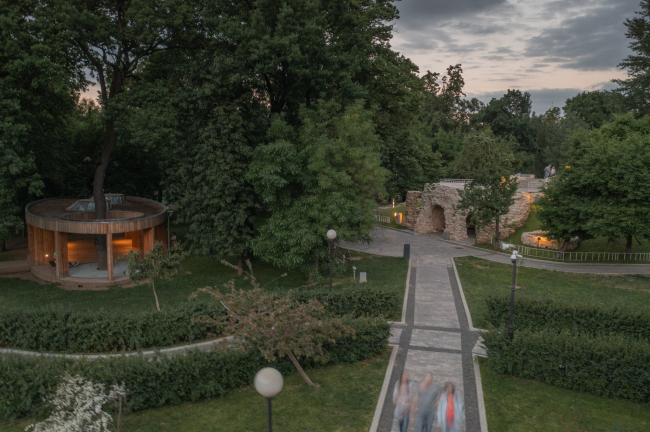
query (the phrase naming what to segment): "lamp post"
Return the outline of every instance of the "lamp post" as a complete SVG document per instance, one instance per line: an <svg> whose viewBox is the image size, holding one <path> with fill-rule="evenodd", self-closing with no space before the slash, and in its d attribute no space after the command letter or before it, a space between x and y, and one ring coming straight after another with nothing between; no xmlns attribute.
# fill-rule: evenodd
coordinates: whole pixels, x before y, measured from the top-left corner
<svg viewBox="0 0 650 432"><path fill-rule="evenodd" d="M329 240L330 258L329 262L330 272L330 276L329 291L331 292L332 288L333 266L333 255L332 242L337 236L337 234L335 230L331 229L327 231L327 237Z"/></svg>
<svg viewBox="0 0 650 432"><path fill-rule="evenodd" d="M283 378L279 371L273 368L267 367L258 371L254 379L254 387L261 395L267 398L268 414L268 431L272 432L272 398L282 390L283 386Z"/></svg>
<svg viewBox="0 0 650 432"><path fill-rule="evenodd" d="M514 332L514 322L513 324L514 316L514 305L516 282L516 272L518 251L518 247L516 245L511 257L511 261L513 265L512 285L511 290L511 296L509 316L508 335L509 340L512 341Z"/></svg>

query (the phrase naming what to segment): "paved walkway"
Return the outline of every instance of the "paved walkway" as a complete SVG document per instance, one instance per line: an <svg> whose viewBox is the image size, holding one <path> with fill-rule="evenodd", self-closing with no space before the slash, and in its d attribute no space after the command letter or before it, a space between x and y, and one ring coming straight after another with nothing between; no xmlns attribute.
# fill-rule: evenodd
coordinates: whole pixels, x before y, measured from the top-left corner
<svg viewBox="0 0 650 432"><path fill-rule="evenodd" d="M454 381L458 392L463 396L465 404L466 426L463 430L469 432L481 432L473 353L480 351L478 342L479 335L470 329L452 265L451 258L461 256L474 256L499 262L509 263L509 256L442 240L440 235L432 234L420 235L377 227L373 234L373 242L369 244L349 243L343 242L340 246L358 251L388 256L402 256L404 244L411 244L412 262L405 319L405 323L395 325L390 343L399 346L389 386L383 405L378 428L379 432L393 432L398 430L393 414L392 396L395 383L406 369L412 378L417 381L421 380L427 372L432 372L435 382ZM523 265L536 268L582 273L621 274L650 274L650 265L606 265L557 263L526 259Z"/></svg>

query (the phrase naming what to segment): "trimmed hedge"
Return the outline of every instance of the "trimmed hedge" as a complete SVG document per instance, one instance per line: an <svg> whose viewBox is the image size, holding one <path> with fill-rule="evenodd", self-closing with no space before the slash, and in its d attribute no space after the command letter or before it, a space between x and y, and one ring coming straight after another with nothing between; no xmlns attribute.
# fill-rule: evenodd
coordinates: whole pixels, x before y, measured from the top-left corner
<svg viewBox="0 0 650 432"><path fill-rule="evenodd" d="M157 311L135 314L125 314L107 311L91 312L81 312L51 308L17 310L0 310L0 347L7 347L48 352L73 353L89 353L131 351L155 347L159 348L206 339L211 334L221 334L220 330L210 325L195 320L206 315L215 316L221 312L203 302L195 301ZM329 292L312 290L296 291L292 294L296 300L305 302L313 298L326 303L326 313L331 316L376 317L395 317L401 313L401 299L398 294L388 291L365 289Z"/></svg>
<svg viewBox="0 0 650 432"><path fill-rule="evenodd" d="M558 302L547 300L527 299L515 299L515 329L529 329L535 331L548 330L552 329L557 331L568 330L575 332L582 332L592 336L603 335L620 335L643 340L650 341L650 313L632 311L619 308L606 308L592 304L582 305L566 305ZM507 326L509 319L509 313L510 297L499 297L487 298L487 322L495 327Z"/></svg>
<svg viewBox="0 0 650 432"><path fill-rule="evenodd" d="M127 401L132 411L212 397L222 396L234 388L251 384L257 371L268 364L258 353L236 351L227 353L192 351L185 355L161 356L153 360L129 357L123 357L90 361L5 356L0 361L0 418L11 419L22 417L42 417L47 415L47 407L43 405L43 397L52 392L65 372L82 376L107 385L124 382L127 389ZM386 349L390 326L382 319L347 319L346 323L355 329L356 338L344 338L335 343L324 346L330 360L329 364L340 364L358 361L377 355ZM289 360L285 359L271 365L285 374L295 371ZM301 360L302 366L316 366L313 361Z"/></svg>
<svg viewBox="0 0 650 432"><path fill-rule="evenodd" d="M355 317L382 317L395 319L401 316L403 294L392 291L376 290L368 288L360 288L358 289L349 289L331 292L320 290L303 290L293 291L293 296L297 301L304 302L314 299L327 304L326 311L330 316L338 316L351 315Z"/></svg>
<svg viewBox="0 0 650 432"><path fill-rule="evenodd" d="M219 312L203 302L190 302L156 311L136 314L125 314L106 311L92 312L80 312L50 308L0 311L0 346L41 351L76 353L111 352L167 346L206 339L210 333L220 333L214 326L194 321L196 318L207 315L215 316Z"/></svg>
<svg viewBox="0 0 650 432"><path fill-rule="evenodd" d="M508 341L506 328L497 329L484 333L484 344L487 349L489 363L497 372L540 381L566 388L590 393L604 397L625 399L642 403L650 403L650 344L623 336L603 336L595 337L582 333L548 331L536 332L529 330L517 330L512 342Z"/></svg>

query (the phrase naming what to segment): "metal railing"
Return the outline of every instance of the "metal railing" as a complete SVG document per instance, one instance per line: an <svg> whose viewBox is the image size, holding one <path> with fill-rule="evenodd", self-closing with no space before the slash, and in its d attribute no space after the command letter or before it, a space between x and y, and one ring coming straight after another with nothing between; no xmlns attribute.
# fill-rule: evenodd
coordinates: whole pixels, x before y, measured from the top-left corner
<svg viewBox="0 0 650 432"><path fill-rule="evenodd" d="M613 252L571 252L573 251L562 252L557 250L538 248L526 246L518 246L519 254L533 258L551 259L552 260L576 262L609 262L613 261L630 262L650 262L650 253L635 253Z"/></svg>
<svg viewBox="0 0 650 432"><path fill-rule="evenodd" d="M441 183L464 183L462 184L468 183L472 181L472 179L445 179L441 180Z"/></svg>

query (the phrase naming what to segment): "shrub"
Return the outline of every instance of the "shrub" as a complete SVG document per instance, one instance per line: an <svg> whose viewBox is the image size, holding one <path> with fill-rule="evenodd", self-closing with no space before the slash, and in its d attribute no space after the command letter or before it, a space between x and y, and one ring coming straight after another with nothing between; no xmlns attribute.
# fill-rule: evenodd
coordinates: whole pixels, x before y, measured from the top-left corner
<svg viewBox="0 0 650 432"><path fill-rule="evenodd" d="M488 362L497 372L540 381L566 388L582 391L605 397L627 399L635 402L650 403L650 374L647 369L650 359L650 343L619 335L592 337L588 334L570 332L518 330L512 342L508 340L505 327L483 334L488 355Z"/></svg>
<svg viewBox="0 0 650 432"><path fill-rule="evenodd" d="M150 312L135 314L122 314L109 311L89 312L81 312L49 308L0 311L0 346L43 351L78 353L109 352L169 346L175 344L205 339L211 333L219 333L218 330L205 323L193 321L197 317L218 313L205 303L193 302L164 309L160 312Z"/></svg>
<svg viewBox="0 0 650 432"><path fill-rule="evenodd" d="M396 319L401 316L402 302L402 297L398 292L379 290L374 290L366 287L357 289L349 289L331 292L319 290L303 290L293 291L292 295L297 301L306 302L311 299L315 299L326 304L326 313L332 316L338 316L351 315L355 317L380 317Z"/></svg>
<svg viewBox="0 0 650 432"><path fill-rule="evenodd" d="M79 375L94 382L109 386L118 383L124 383L128 392L126 401L133 411L224 395L230 390L243 385L250 385L257 371L268 364L259 352L214 352L190 351L186 355L162 356L150 360L139 357L122 357L89 361L75 361L63 359L31 358L16 356L5 356L0 361L0 417L6 419L28 416L43 417L48 414L42 398L54 391L64 374ZM345 322L355 330L356 338L343 338L335 344L326 344L325 351L331 365L363 360L380 353L386 348L390 326L381 319L356 319L346 318ZM287 359L270 364L285 374L294 369ZM301 360L304 365L316 366L315 361Z"/></svg>
<svg viewBox="0 0 650 432"><path fill-rule="evenodd" d="M531 299L516 299L514 320L515 328L520 329L529 329L534 331L552 329L557 331L568 330L575 332L582 332L592 336L614 334L650 341L650 314L617 308L607 308L591 304L583 305L566 305L555 301ZM508 324L510 299L506 297L493 297L487 299L487 322L492 326L497 327Z"/></svg>

